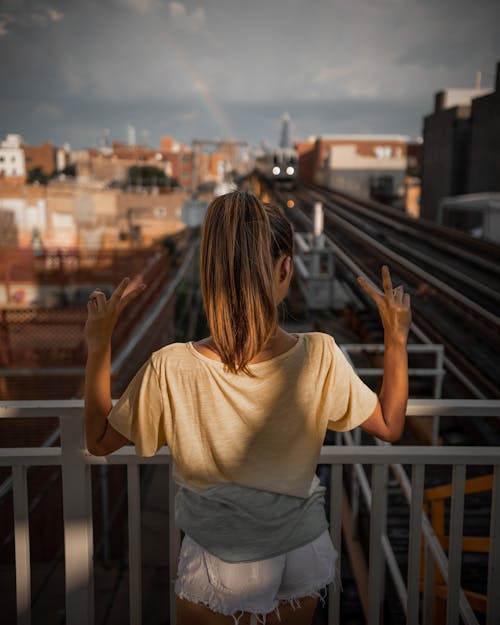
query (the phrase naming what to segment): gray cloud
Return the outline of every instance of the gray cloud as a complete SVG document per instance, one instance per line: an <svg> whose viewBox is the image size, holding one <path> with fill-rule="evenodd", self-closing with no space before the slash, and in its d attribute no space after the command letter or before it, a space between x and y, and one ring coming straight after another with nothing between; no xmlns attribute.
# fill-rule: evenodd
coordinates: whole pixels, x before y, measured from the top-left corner
<svg viewBox="0 0 500 625"><path fill-rule="evenodd" d="M5 0L0 15L0 55L10 60L0 67L0 79L4 93L0 107L0 132L18 131L34 142L45 136L82 145L93 143L101 127L110 127L118 136L128 120L149 130L155 143L159 133L168 132L188 142L192 136L233 134L257 142L262 136L274 133L282 110L292 112L297 135L324 132L393 132L419 135L423 115L429 112L435 91L445 86L472 86L476 69L483 69L490 85L500 51L497 29L500 17L496 3L478 0L472 5L464 0L272 0L210 0L102 0L37 2Z"/></svg>

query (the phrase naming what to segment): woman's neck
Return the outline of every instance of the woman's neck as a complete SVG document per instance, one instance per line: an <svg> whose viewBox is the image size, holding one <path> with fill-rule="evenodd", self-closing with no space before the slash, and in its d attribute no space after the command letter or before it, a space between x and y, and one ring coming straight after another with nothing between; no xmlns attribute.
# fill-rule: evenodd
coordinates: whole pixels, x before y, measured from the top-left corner
<svg viewBox="0 0 500 625"><path fill-rule="evenodd" d="M249 364L255 364L259 362L273 358L288 350L297 342L297 338L293 336L278 326L276 332L268 341L261 352L252 359ZM193 345L201 354L218 361L221 361L216 349L215 345L211 336L193 343Z"/></svg>

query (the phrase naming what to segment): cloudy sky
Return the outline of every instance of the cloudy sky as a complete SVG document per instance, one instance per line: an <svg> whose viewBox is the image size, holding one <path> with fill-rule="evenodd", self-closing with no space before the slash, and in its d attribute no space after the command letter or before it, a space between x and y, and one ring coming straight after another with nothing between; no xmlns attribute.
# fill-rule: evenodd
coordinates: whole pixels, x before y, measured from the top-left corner
<svg viewBox="0 0 500 625"><path fill-rule="evenodd" d="M18 132L32 145L49 139L58 145L68 140L74 148L97 145L105 128L113 139L127 140L126 125L131 122L137 130L137 137L157 146L160 136L167 133L187 143L193 138L242 138L256 144L265 137L271 145L277 142L281 115L287 110L291 115L294 140L321 133L395 133L419 136L424 115L432 109L434 92L446 86L473 87L477 68L483 70L483 86L493 85L496 61L500 60L500 2L489 0L273 0L52 0L0 0L0 133Z"/></svg>

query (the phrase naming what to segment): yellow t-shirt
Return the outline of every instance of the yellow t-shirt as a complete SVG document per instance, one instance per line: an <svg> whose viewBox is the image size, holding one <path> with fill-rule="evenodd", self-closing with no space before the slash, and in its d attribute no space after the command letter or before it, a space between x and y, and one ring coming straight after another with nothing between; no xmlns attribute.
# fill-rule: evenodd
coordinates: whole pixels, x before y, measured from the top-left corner
<svg viewBox="0 0 500 625"><path fill-rule="evenodd" d="M299 339L291 349L269 360L248 366L255 377L230 373L223 364L199 353L191 343L173 343L155 352L138 372L108 416L108 420L116 430L133 442L139 455L150 456L166 443L169 447L174 461L174 476L179 483L205 489L224 482L301 497L308 497L327 428L344 432L358 426L374 412L377 395L361 381L331 336L321 332L293 334Z"/></svg>

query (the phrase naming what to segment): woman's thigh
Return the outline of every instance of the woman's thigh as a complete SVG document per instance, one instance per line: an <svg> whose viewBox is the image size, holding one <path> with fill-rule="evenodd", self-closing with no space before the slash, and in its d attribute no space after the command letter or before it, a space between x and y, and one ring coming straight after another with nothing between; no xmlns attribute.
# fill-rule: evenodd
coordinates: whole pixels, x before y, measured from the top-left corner
<svg viewBox="0 0 500 625"><path fill-rule="evenodd" d="M176 621L177 625L234 625L235 621L232 615L225 615L214 611L200 603L195 603L176 596ZM238 625L250 625L250 613L244 613L238 623Z"/></svg>
<svg viewBox="0 0 500 625"><path fill-rule="evenodd" d="M177 625L234 625L235 620L232 615L224 615L213 611L202 604L191 602L176 596ZM312 625L314 616L318 601L318 597L303 597L299 599L301 608L294 607L286 601L279 605L279 618L274 611L266 614L266 625ZM258 621L252 621L252 614L248 612L244 612L241 616L237 613L238 625L252 625Z"/></svg>

